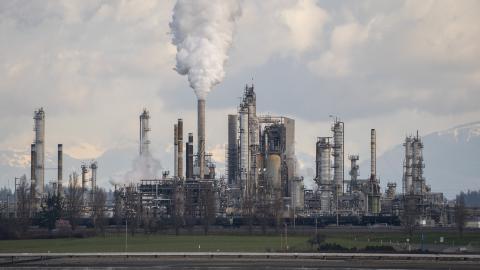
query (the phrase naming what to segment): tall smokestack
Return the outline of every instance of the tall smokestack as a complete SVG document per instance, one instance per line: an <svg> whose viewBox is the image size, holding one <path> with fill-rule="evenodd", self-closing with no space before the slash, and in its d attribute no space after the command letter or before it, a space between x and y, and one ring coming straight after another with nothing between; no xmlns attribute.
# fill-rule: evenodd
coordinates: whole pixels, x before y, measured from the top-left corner
<svg viewBox="0 0 480 270"><path fill-rule="evenodd" d="M178 119L177 130L177 145L178 149L177 160L177 168L178 170L177 175L179 178L183 178L183 121L182 119Z"/></svg>
<svg viewBox="0 0 480 270"><path fill-rule="evenodd" d="M178 173L178 128L177 124L174 124L174 167L173 176L176 177L178 176L177 171Z"/></svg>
<svg viewBox="0 0 480 270"><path fill-rule="evenodd" d="M186 178L188 179L192 179L193 177L193 133L189 133L188 136L188 141L186 144Z"/></svg>
<svg viewBox="0 0 480 270"><path fill-rule="evenodd" d="M96 186L97 174L97 170L98 166L96 161L95 161L90 164L91 174L91 188L92 188L91 192L92 196L92 202L94 201L97 185Z"/></svg>
<svg viewBox="0 0 480 270"><path fill-rule="evenodd" d="M148 155L149 153L149 146L150 142L148 134L151 130L149 126L149 120L150 118L149 113L147 109L144 109L142 113L139 118L140 120L140 129L139 136L140 134L139 145L139 151L140 155Z"/></svg>
<svg viewBox="0 0 480 270"><path fill-rule="evenodd" d="M87 187L87 181L88 181L86 177L86 175L88 171L87 167L84 163L83 165L82 163L81 168L82 176L81 174L82 180L82 192L84 193L86 191Z"/></svg>
<svg viewBox="0 0 480 270"><path fill-rule="evenodd" d="M198 120L197 124L198 134L198 155L199 175L200 179L203 179L205 174L204 169L205 171L205 100L203 99L198 99Z"/></svg>
<svg viewBox="0 0 480 270"><path fill-rule="evenodd" d="M32 198L34 198L36 187L36 179L35 174L36 170L36 146L35 144L31 144L31 192Z"/></svg>
<svg viewBox="0 0 480 270"><path fill-rule="evenodd" d="M63 188L62 190L63 172L63 146L62 144L58 144L57 149L58 147L58 151L57 158L58 156L57 169L57 194L60 195L62 194Z"/></svg>
<svg viewBox="0 0 480 270"><path fill-rule="evenodd" d="M371 129L371 176L375 177L376 175L376 133L375 129Z"/></svg>
<svg viewBox="0 0 480 270"><path fill-rule="evenodd" d="M35 178L36 188L39 193L42 194L44 193L44 183L45 169L44 165L45 155L44 147L45 143L45 113L42 107L34 112L35 132L35 147L36 151L35 166Z"/></svg>

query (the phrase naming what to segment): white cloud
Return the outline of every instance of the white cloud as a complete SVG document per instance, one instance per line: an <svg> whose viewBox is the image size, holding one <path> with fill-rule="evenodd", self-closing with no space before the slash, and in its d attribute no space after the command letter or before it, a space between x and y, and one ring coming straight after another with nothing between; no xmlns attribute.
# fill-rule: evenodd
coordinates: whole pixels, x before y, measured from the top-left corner
<svg viewBox="0 0 480 270"><path fill-rule="evenodd" d="M255 76L259 112L270 111L277 115L286 115L296 119L297 150L299 154L313 156L316 137L330 134L328 114L338 114L346 122L347 152L359 152L363 158L368 156L369 129L375 126L379 135L379 153L402 141L405 133L419 129L423 134L480 118L478 106L480 79L480 23L478 13L480 1L377 1L329 2L273 0L257 1L245 0L224 82L213 91L207 102L207 145L220 163L224 157L221 147L226 141L226 114L234 112L243 86L251 76ZM138 115L143 107L151 109L152 146L166 168L170 168L173 159L166 149L171 147L173 123L180 117L184 119L186 133L196 130L195 98L185 79L173 72L175 49L170 43L168 24L174 1L0 1L0 142L0 148L27 151L33 138L32 113L35 108L44 106L47 114L47 149L53 152L57 143L62 143L79 157L95 156L104 150L137 143ZM306 171L315 164L301 160L300 165Z"/></svg>
<svg viewBox="0 0 480 270"><path fill-rule="evenodd" d="M295 50L302 52L321 42L323 27L330 17L327 12L318 6L314 0L299 0L293 7L285 9L280 13L283 22L288 26L289 32L288 38L293 45Z"/></svg>
<svg viewBox="0 0 480 270"><path fill-rule="evenodd" d="M238 24L237 34L233 45L231 61L229 65L236 71L263 65L273 57L284 57L291 56L296 57L322 44L324 28L329 19L329 14L312 0L280 1L266 0L268 1L246 1L243 3L242 14Z"/></svg>
<svg viewBox="0 0 480 270"><path fill-rule="evenodd" d="M317 73L322 76L344 77L351 74L352 70L351 64L352 52L357 46L361 45L368 39L369 31L368 26L363 26L356 22L351 22L346 24L335 26L330 37L330 45L329 49L322 53L318 59L309 63L309 66L312 71Z"/></svg>

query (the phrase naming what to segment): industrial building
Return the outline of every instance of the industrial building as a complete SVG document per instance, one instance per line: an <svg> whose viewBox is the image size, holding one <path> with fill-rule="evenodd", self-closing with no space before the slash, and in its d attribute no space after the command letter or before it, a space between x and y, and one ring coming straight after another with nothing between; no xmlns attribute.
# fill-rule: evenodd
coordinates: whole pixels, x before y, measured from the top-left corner
<svg viewBox="0 0 480 270"><path fill-rule="evenodd" d="M187 142L183 142L183 120L179 118L174 127L174 169L171 175L169 171L165 171L160 179L141 179L134 188L143 205L154 211L156 215L170 217L177 216L199 218L203 217L207 208L218 217L240 217L265 216L270 218L305 219L313 217L338 222L365 219L364 223L372 220L397 221L403 215L406 200L415 200L415 204L421 214L418 220L419 224L430 225L441 223L443 219L445 201L441 193L432 193L423 176L423 167L422 144L419 136L406 138L403 189L401 193L397 193L396 183L388 183L384 194L380 189L380 178L377 174L376 163L376 146L377 134L375 129L370 129L370 173L367 178L359 179L359 154L347 155L350 165L347 178L345 174L345 123L335 118L331 127L332 136L318 137L315 146L316 154L315 165L316 171L314 181L316 185L313 189L304 189L303 178L296 173L295 142L295 121L287 116L257 115L256 93L253 85L246 85L236 114L227 115L228 143L225 149L226 159L225 169L226 179L215 174L216 165L205 150L205 101L198 100L198 151L194 154L193 133L188 133ZM140 149L148 149L148 112L144 111L140 119Z"/></svg>
<svg viewBox="0 0 480 270"><path fill-rule="evenodd" d="M33 217L40 209L42 202L46 199L49 193L64 196L68 186L64 185L63 178L63 144L57 144L57 168L45 168L45 127L46 115L43 108L34 111L34 141L31 145L30 159L31 163L30 178L30 192L31 208ZM97 161L93 161L83 163L80 168L81 174L81 179L78 184L82 192L82 205L84 212L88 212L94 197L95 192L97 188L97 170L98 166ZM45 170L57 170L56 178L48 183L45 182ZM76 172L72 176L77 177ZM144 140L142 143L149 142Z"/></svg>
<svg viewBox="0 0 480 270"><path fill-rule="evenodd" d="M229 196L233 200L229 200L229 210L233 213L238 214L256 211L257 206L281 208L287 216L298 210L303 210L303 179L296 176L295 165L295 121L289 117L265 115L257 115L256 95L253 86L246 85L241 103L238 108L238 113L234 115L228 115L227 173L228 177Z"/></svg>
<svg viewBox="0 0 480 270"><path fill-rule="evenodd" d="M364 223L383 218L388 222L402 217L407 211L407 205L413 205L418 216L417 222L422 225L448 224L448 219L445 209L446 201L441 193L432 193L424 177L423 144L419 135L405 137L405 152L401 193L397 192L397 184L388 182L385 192L380 191L380 180L376 166L377 133L375 129L370 129L370 172L367 178L360 179L359 154L345 155L345 123L338 118L333 121L330 135L319 137L312 144L315 149L315 175L313 188L304 188L303 177L296 173L295 140L295 119L283 116L262 115L257 113L257 100L254 85L246 85L236 113L227 115L228 141L226 148L225 178L217 175L215 162L205 148L205 100L197 100L197 152L194 153L194 132L187 133L184 141L184 120L179 118L173 126L173 171L163 171L161 176L152 175L141 179L130 179L131 185L115 186L117 194L132 194L143 208L159 217L170 218L195 219L207 216L244 218L261 216L273 219L324 219L326 223L331 222L339 223L360 220ZM34 113L35 137L31 149L31 189L33 201L38 206L45 194L45 113L42 108ZM81 165L81 180L83 212L88 213L97 187L97 161ZM150 158L150 112L144 108L139 117L139 158ZM63 180L63 145L58 143L58 154L57 179L53 182L55 191L64 195L65 187ZM349 162L349 169L345 165L345 157Z"/></svg>

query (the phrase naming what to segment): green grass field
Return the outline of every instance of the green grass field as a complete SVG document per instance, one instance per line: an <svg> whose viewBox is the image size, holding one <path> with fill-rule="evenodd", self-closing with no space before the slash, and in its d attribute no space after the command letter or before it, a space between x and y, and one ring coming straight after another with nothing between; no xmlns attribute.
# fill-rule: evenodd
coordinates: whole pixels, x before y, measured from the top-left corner
<svg viewBox="0 0 480 270"><path fill-rule="evenodd" d="M133 237L128 236L128 252L188 252L201 251L206 252L223 251L227 252L234 251L254 252L281 251L281 236L217 235L204 236L200 235L148 235L138 234ZM19 240L0 240L0 252L125 252L125 236L121 234L113 234L105 237L49 239ZM388 245L392 243L405 243L406 237L402 232L380 233L369 232L357 233L347 232L326 233L328 243L336 243L349 248L353 247L362 248L368 245ZM467 232L462 239L455 232L425 232L424 237L424 244L437 244L440 236L444 236L446 245L470 245L480 247L480 233ZM288 244L290 251L309 251L310 247L307 242L309 236L288 236ZM414 237L410 239L410 243L417 244L421 242L419 232Z"/></svg>
<svg viewBox="0 0 480 270"><path fill-rule="evenodd" d="M213 235L207 236L179 235L181 236L163 235L153 235L147 236L139 234L133 237L128 236L128 251L133 252L166 252L170 251L181 252L188 252L201 251L203 252L226 251L264 252L268 250L280 250L281 240L279 236L227 236L223 235L219 236ZM0 252L121 252L125 251L125 235L115 235L113 236L88 238L78 239L73 238L55 239L15 240L6 240L0 241ZM304 249L308 247L307 242L308 237L304 236L295 236L293 237L288 237L288 245L296 249Z"/></svg>
<svg viewBox="0 0 480 270"><path fill-rule="evenodd" d="M370 246L387 245L398 243L405 243L408 237L410 244L419 244L422 242L421 237L421 232L417 232L411 237L401 232L369 232L355 233L344 232L340 233L328 233L326 242L335 243L339 244L345 247L352 248L352 247L361 248L370 245ZM462 238L455 232L423 232L423 244L439 244L440 237L444 237L444 245L471 245L476 247L480 247L480 234L477 232L466 232Z"/></svg>

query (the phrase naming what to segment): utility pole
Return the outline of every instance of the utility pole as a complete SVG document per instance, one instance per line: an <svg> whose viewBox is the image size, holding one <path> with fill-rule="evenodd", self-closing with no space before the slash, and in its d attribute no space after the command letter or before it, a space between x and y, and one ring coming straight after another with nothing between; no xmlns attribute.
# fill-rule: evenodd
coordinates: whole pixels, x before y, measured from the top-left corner
<svg viewBox="0 0 480 270"><path fill-rule="evenodd" d="M128 244L128 212L127 195L126 188L124 185L124 193L125 211L125 245L125 252L127 252Z"/></svg>
<svg viewBox="0 0 480 270"><path fill-rule="evenodd" d="M126 220L125 233L125 252L127 252L128 236L128 219L126 214L125 222Z"/></svg>
<svg viewBox="0 0 480 270"><path fill-rule="evenodd" d="M16 194L17 190L17 180L20 180L20 178L16 177L14 179L14 217L17 217L17 198Z"/></svg>
<svg viewBox="0 0 480 270"><path fill-rule="evenodd" d="M336 196L336 225L338 228L339 224L339 209L338 205L339 199L338 201L338 196Z"/></svg>

